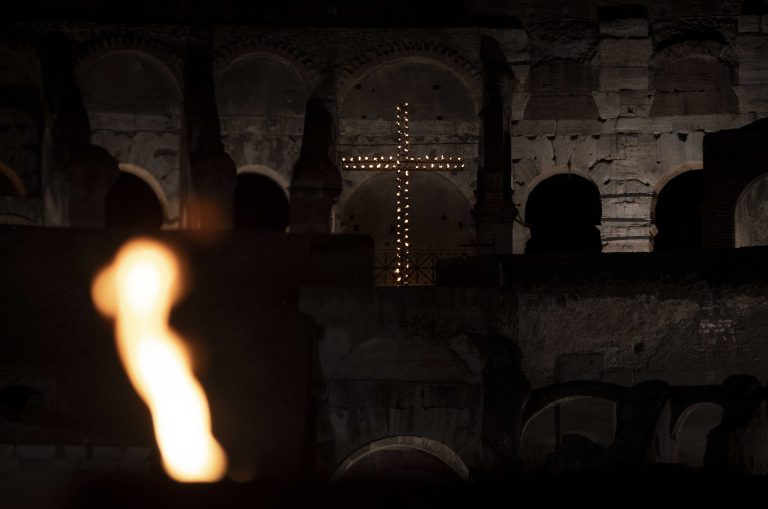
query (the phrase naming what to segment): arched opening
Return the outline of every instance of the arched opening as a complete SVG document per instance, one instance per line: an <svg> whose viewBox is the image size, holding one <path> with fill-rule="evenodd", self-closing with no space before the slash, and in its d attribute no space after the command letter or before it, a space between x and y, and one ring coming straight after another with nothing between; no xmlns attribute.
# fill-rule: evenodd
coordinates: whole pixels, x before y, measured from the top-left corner
<svg viewBox="0 0 768 509"><path fill-rule="evenodd" d="M231 63L219 76L216 89L216 99L221 120L222 140L226 150L238 167L256 164L265 165L276 170L289 179L294 165L299 156L304 125L304 117L309 90L303 76L287 61L274 55L256 53L245 55Z"/></svg>
<svg viewBox="0 0 768 509"><path fill-rule="evenodd" d="M650 116L671 116L728 113L738 113L739 108L738 98L732 87L735 75L733 68L724 62L713 57L704 55L696 55L678 59L663 68L652 78L651 89L656 90L650 112Z"/></svg>
<svg viewBox="0 0 768 509"><path fill-rule="evenodd" d="M453 450L441 443L424 437L401 436L383 439L373 442L352 453L339 467L333 477L335 481L378 481L420 483L448 483L467 482L470 477L468 469L461 459Z"/></svg>
<svg viewBox="0 0 768 509"><path fill-rule="evenodd" d="M18 196L19 194L17 188L14 184L10 177L1 171L0 172L0 196Z"/></svg>
<svg viewBox="0 0 768 509"><path fill-rule="evenodd" d="M577 435L586 439L597 447L605 447L611 444L615 438L616 418L616 405L614 401L592 397L576 397L565 399L551 404L528 420L523 429L520 444L520 461L528 468L541 468L546 466L549 459L560 450L566 437Z"/></svg>
<svg viewBox="0 0 768 509"><path fill-rule="evenodd" d="M735 209L735 247L763 246L768 245L768 173L759 176L746 186L739 196Z"/></svg>
<svg viewBox="0 0 768 509"><path fill-rule="evenodd" d="M654 251L662 251L696 249L701 248L701 218L703 171L693 170L681 174L669 181L659 193L654 215L656 228L658 232L654 239Z"/></svg>
<svg viewBox="0 0 768 509"><path fill-rule="evenodd" d="M122 172L118 177L108 192L105 199L106 224L107 228L121 228L126 229L149 230L159 229L164 222L163 207L149 185L133 174Z"/></svg>
<svg viewBox="0 0 768 509"><path fill-rule="evenodd" d="M233 212L233 219L235 228L245 230L285 232L289 224L289 204L284 191L275 181L266 176L253 173L242 173L238 175L234 193Z"/></svg>
<svg viewBox="0 0 768 509"><path fill-rule="evenodd" d="M157 114L176 115L181 112L180 93L177 82L166 66L156 59L140 51L130 50L118 50L101 55L81 69L79 82L83 93L83 99L89 114L98 113L131 113L139 115L153 115Z"/></svg>
<svg viewBox="0 0 768 509"><path fill-rule="evenodd" d="M359 78L345 96L341 110L341 117L345 119L374 121L393 119L395 106L403 102L409 102L410 118L411 122L432 122L436 121L448 124L465 121L477 123L477 113L473 98L465 82L450 69L442 64L425 59L398 59L384 63ZM367 127L368 122L360 122L360 127ZM389 136L389 126L384 126ZM411 125L412 133L417 126Z"/></svg>
<svg viewBox="0 0 768 509"><path fill-rule="evenodd" d="M525 207L526 221L530 228L531 236L526 245L527 254L584 252L600 252L602 248L600 233L597 227L601 221L601 203L598 189L593 183L584 178L574 174L559 174L548 178L537 185L530 194Z"/></svg>
<svg viewBox="0 0 768 509"><path fill-rule="evenodd" d="M470 204L466 197L447 179L435 173L418 171L412 173L410 180L411 204L410 213L413 250L446 250L457 249L471 241L471 231L473 224ZM345 233L360 233L372 236L378 250L393 249L393 234L395 219L395 201L396 185L394 172L383 172L371 178L355 190L345 203L342 220Z"/></svg>
<svg viewBox="0 0 768 509"><path fill-rule="evenodd" d="M396 105L408 102L410 153L412 157L433 158L438 155L461 157L465 167L459 170L442 172L412 171L410 175L410 239L411 243L409 285L434 284L438 260L463 255L474 242L474 221L469 200L476 186L479 135L478 106L464 76L438 61L414 56L389 60L363 72L349 83L340 109L341 125L337 154L342 157L387 157L396 155ZM379 170L348 168L343 171L344 188L337 218L339 229L346 233L361 233L373 237L376 251L375 282L381 285L394 284L395 248L395 171L383 168Z"/></svg>
<svg viewBox="0 0 768 509"><path fill-rule="evenodd" d="M675 439L675 443L677 455L677 462L696 468L702 467L706 450L708 433L722 422L723 408L717 404L705 402L694 405L686 410L679 419Z"/></svg>
<svg viewBox="0 0 768 509"><path fill-rule="evenodd" d="M597 107L592 96L593 90L599 89L597 69L573 60L556 60L535 65L530 71L528 85L531 95L525 109L524 119L596 119L599 115Z"/></svg>
<svg viewBox="0 0 768 509"><path fill-rule="evenodd" d="M120 49L100 54L85 62L78 70L79 83L90 122L92 143L101 147L124 166L149 170L154 183L162 187L163 192L156 195L169 198L163 204L167 222L173 223L179 220L179 198L183 195L181 174L183 163L181 155L182 109L181 90L177 78L168 66L154 56L139 50ZM103 184L90 190L90 195L103 195L108 191ZM139 189L138 181L120 176L121 181L133 181L132 187ZM108 164L106 158L100 164Z"/></svg>

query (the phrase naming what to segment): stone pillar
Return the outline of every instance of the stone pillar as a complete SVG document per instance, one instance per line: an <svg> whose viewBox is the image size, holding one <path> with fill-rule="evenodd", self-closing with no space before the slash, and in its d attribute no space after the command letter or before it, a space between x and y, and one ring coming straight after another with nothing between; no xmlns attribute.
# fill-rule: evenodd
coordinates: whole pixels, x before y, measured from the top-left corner
<svg viewBox="0 0 768 509"><path fill-rule="evenodd" d="M336 165L336 140L338 128L335 76L331 71L326 71L325 77L316 88L307 103L302 144L299 158L294 167L291 184L290 217L290 232L303 232L330 233L332 221L331 216L333 207L341 191L341 177L339 169Z"/></svg>
<svg viewBox="0 0 768 509"><path fill-rule="evenodd" d="M652 247L651 209L653 200L653 189L643 175L653 173L656 162L656 149L654 135L619 134L601 136L598 142L598 158L602 160L594 169L603 177L598 183L602 201L602 223L600 227L604 252L650 251ZM593 93L601 119L606 120L648 116L652 99L649 95L649 62L653 49L648 27L648 15L644 6L629 5L598 8L600 39L600 90Z"/></svg>
<svg viewBox="0 0 768 509"><path fill-rule="evenodd" d="M482 35L481 52L483 63L483 90L481 158L477 179L477 203L473 211L477 230L477 241L480 249L487 247L496 253L512 253L513 226L516 213L516 209L512 201L511 176L511 139L509 129L510 122L507 101L508 91L514 81L514 75L497 41L492 36Z"/></svg>
<svg viewBox="0 0 768 509"><path fill-rule="evenodd" d="M188 157L190 179L182 179L182 209L186 209L187 226L195 228L230 228L232 224L233 195L237 171L234 163L225 151L221 141L220 122L216 102L213 72L211 34L206 30L200 30L191 36L184 64L184 131Z"/></svg>
<svg viewBox="0 0 768 509"><path fill-rule="evenodd" d="M39 52L43 81L43 93L47 101L51 119L47 141L49 153L46 159L43 177L43 191L47 208L53 208L51 215L63 218L57 221L57 226L90 227L103 227L105 223L105 200L107 192L119 174L118 163L107 151L90 143L90 123L75 76L72 42L63 35L55 35L41 41Z"/></svg>

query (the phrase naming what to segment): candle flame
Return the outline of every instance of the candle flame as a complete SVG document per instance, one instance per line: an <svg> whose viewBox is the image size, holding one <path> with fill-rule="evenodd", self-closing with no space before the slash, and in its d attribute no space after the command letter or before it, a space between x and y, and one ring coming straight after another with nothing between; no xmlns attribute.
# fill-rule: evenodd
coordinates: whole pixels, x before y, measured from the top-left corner
<svg viewBox="0 0 768 509"><path fill-rule="evenodd" d="M183 482L212 482L220 479L225 473L227 464L225 452L211 433L210 411L204 390L193 375L191 357L181 338L170 329L168 322L171 309L181 290L179 261L168 248L152 240L139 239L131 241L120 249L114 261L97 276L92 287L94 301L101 313L115 319L117 347L122 362L135 389L151 410L156 437L166 472L175 480Z"/></svg>

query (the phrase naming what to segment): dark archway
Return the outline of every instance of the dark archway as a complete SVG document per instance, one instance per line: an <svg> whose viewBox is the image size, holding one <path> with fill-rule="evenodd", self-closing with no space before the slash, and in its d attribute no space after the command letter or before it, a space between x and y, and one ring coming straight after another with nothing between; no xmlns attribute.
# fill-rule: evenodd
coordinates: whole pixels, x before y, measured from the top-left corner
<svg viewBox="0 0 768 509"><path fill-rule="evenodd" d="M538 184L531 193L527 201L525 219L531 230L531 236L526 245L527 254L583 252L600 252L602 248L600 233L597 227L601 221L601 203L598 189L593 183L582 177L572 174L561 174L550 177Z"/></svg>
<svg viewBox="0 0 768 509"><path fill-rule="evenodd" d="M41 423L45 418L45 407L42 395L37 389L21 383L13 383L0 390L0 421L4 420L15 423L21 422L26 424L37 423Z"/></svg>
<svg viewBox="0 0 768 509"><path fill-rule="evenodd" d="M696 249L701 249L701 216L703 172L699 171L688 171L670 180L659 193L655 213L655 222L658 232L654 240L654 251L662 251Z"/></svg>
<svg viewBox="0 0 768 509"><path fill-rule="evenodd" d="M9 177L0 172L0 196L17 196L18 194L16 187Z"/></svg>
<svg viewBox="0 0 768 509"><path fill-rule="evenodd" d="M600 447L606 447L614 441L616 429L616 402L610 399L585 396L577 396L560 400L552 403L528 419L523 428L520 441L520 460L528 468L539 468L544 467L553 454L561 450L567 437L577 435Z"/></svg>
<svg viewBox="0 0 768 509"><path fill-rule="evenodd" d="M106 218L106 227L111 228L140 229L145 230L159 229L164 221L163 207L152 190L146 183L137 176L127 173L121 173L107 194L105 202Z"/></svg>
<svg viewBox="0 0 768 509"><path fill-rule="evenodd" d="M284 232L289 224L289 204L284 191L275 181L263 175L251 173L238 174L234 195L234 205L233 211L234 225L236 229L264 231L273 231Z"/></svg>
<svg viewBox="0 0 768 509"><path fill-rule="evenodd" d="M703 467L709 432L721 423L723 412L722 406L711 402L703 402L689 407L680 418L675 435L675 443L677 458L677 462L693 467Z"/></svg>

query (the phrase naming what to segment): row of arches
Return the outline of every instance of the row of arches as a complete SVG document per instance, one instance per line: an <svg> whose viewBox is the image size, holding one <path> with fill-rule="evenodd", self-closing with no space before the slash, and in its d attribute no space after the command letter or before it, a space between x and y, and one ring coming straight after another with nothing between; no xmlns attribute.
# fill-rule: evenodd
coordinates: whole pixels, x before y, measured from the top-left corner
<svg viewBox="0 0 768 509"><path fill-rule="evenodd" d="M471 478L468 467L455 452L442 443L424 437L401 436L386 438L369 443L350 454L336 469L332 479L338 481L384 480L430 482L468 482ZM616 401L588 396L564 398L548 405L526 421L521 432L519 454L521 466L527 470L543 469L553 461L559 450L577 437L597 448L604 448L613 443L616 432ZM718 403L700 402L689 406L677 419L670 434L672 441L671 457L656 458L660 461L683 464L693 468L703 468L709 433L720 424L723 416L723 408Z"/></svg>
<svg viewBox="0 0 768 509"><path fill-rule="evenodd" d="M525 220L530 228L531 236L526 247L526 253L552 253L586 251L599 252L602 248L598 228L601 218L601 206L599 193L596 186L585 178L572 174L561 174L546 179L535 187L528 197L525 208ZM667 182L658 194L653 205L653 222L657 230L654 240L654 251L694 250L702 247L703 182L704 174L701 170L691 169L676 176ZM755 179L743 189L736 204L734 216L735 230L735 247L768 246L768 174L764 174Z"/></svg>
<svg viewBox="0 0 768 509"><path fill-rule="evenodd" d="M147 230L159 229L168 224L169 219L167 199L162 189L146 171L132 165L120 165L121 172L107 193L105 201L105 223L108 228ZM287 185L268 175L275 170L265 169L244 168L237 176L232 205L233 225L236 229L245 230L285 232L289 224L289 206Z"/></svg>
<svg viewBox="0 0 768 509"><path fill-rule="evenodd" d="M144 179L161 199L165 223L180 223L184 215L183 181L190 181L185 168L186 140L181 134L186 110L184 102L185 95L179 74L167 60L138 49L115 47L94 54L81 61L76 73L77 84L90 124L91 143L106 149L120 163L147 170L152 179ZM386 152L393 150L391 125L396 104L405 100L411 102L412 145L431 155L447 138L467 163L467 170L460 175L451 175L464 194L471 194L470 186L475 181L479 134L477 80L438 58L430 58L427 50L424 56L394 53L373 65L362 66L344 78L345 89L339 105L341 133L338 143L338 151L349 154L367 150ZM306 70L280 55L262 51L244 52L224 65L215 74L215 98L224 148L238 168L256 166L273 169L272 181L290 182L294 165L298 159L303 133L305 107L312 81ZM156 209L146 215L159 216L156 208L135 178L120 175L117 188L108 199L120 204L132 202ZM127 222L119 206L109 213L110 222ZM3 193L21 195L18 189L4 183ZM136 223L156 225L157 219L137 217ZM6 75L13 76L21 73L9 65ZM275 202L278 217L286 204ZM131 189L138 193L134 201L127 198ZM24 176L24 169L12 163L16 172ZM44 112L40 109L34 114L42 122ZM41 86L29 81L39 94ZM161 189L158 193L153 183L159 183ZM39 179L40 169L36 166L34 171ZM241 179L255 181L255 176ZM247 206L237 207L245 213Z"/></svg>
<svg viewBox="0 0 768 509"><path fill-rule="evenodd" d="M554 459L563 447L568 447L570 442L581 441L581 447L589 444L597 449L606 447L614 441L616 430L616 401L589 396L568 397L552 403L531 417L524 425L520 441L520 462L526 469L545 469ZM703 467L709 433L722 422L723 410L722 405L710 402L699 402L688 407L677 419L670 434L672 446L670 453L672 457L658 458L659 461L678 463L695 468Z"/></svg>
<svg viewBox="0 0 768 509"><path fill-rule="evenodd" d="M600 194L595 184L585 178L575 174L559 174L548 178L539 183L528 196L525 207L525 221L530 229L530 238L526 245L526 253L600 252L603 247L598 227L601 223L602 209ZM694 170L679 175L668 182L657 196L654 212L654 222L658 232L654 239L655 251L697 249L701 247L702 172Z"/></svg>
<svg viewBox="0 0 768 509"><path fill-rule="evenodd" d="M534 64L529 72L525 88L531 95L524 112L524 118L534 120L571 118L596 119L600 114L592 93L600 89L601 65L626 65L627 53L634 54L632 66L639 67L646 65L640 60L646 53L649 78L648 91L650 100L647 105L635 105L625 113L634 114L639 106L650 117L736 113L740 111L739 100L734 87L739 85L737 55L721 34L713 32L706 34L691 34L687 37L675 37L658 45L655 53L651 54L651 42L640 40L630 42L618 40L603 41L600 47L600 61L585 62L564 58L551 59Z"/></svg>

